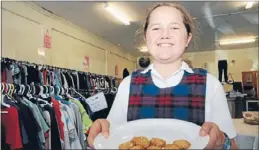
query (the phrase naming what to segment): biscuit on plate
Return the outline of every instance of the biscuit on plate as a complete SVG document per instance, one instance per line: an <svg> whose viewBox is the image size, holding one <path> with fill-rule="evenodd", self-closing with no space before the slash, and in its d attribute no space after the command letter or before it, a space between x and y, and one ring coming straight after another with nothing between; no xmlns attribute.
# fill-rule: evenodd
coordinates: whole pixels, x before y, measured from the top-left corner
<svg viewBox="0 0 259 150"><path fill-rule="evenodd" d="M174 144L181 148L182 149L186 149L190 148L191 144L186 140L180 139L182 140L176 140L172 143Z"/></svg>
<svg viewBox="0 0 259 150"><path fill-rule="evenodd" d="M132 140L132 141L134 144L135 145L140 146L145 149L146 148L150 145L150 142L148 138L143 136L137 136L139 137L134 137Z"/></svg>
<svg viewBox="0 0 259 150"><path fill-rule="evenodd" d="M152 146L150 146L145 149L155 150L162 149L162 147L156 146L150 145Z"/></svg>
<svg viewBox="0 0 259 150"><path fill-rule="evenodd" d="M132 149L140 150L144 149L144 148L138 145L135 146L129 149L133 150Z"/></svg>
<svg viewBox="0 0 259 150"><path fill-rule="evenodd" d="M163 149L177 150L181 149L181 148L174 144L166 144L164 148Z"/></svg>
<svg viewBox="0 0 259 150"><path fill-rule="evenodd" d="M133 142L129 141L127 142L125 142L119 145L119 149L129 149L133 147L134 147L134 146Z"/></svg>
<svg viewBox="0 0 259 150"><path fill-rule="evenodd" d="M160 147L164 147L166 143L166 141L162 139L158 138L152 138L150 142L151 144L151 145Z"/></svg>

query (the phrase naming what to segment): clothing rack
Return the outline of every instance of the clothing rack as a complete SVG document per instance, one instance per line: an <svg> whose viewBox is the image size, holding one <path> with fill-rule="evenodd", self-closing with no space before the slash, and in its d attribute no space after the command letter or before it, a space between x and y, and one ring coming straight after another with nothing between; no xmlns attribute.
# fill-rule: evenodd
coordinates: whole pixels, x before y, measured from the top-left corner
<svg viewBox="0 0 259 150"><path fill-rule="evenodd" d="M77 90L72 88L66 88L58 86L40 85L27 85L19 84L3 83L2 81L1 86L1 92L4 93L4 92L7 93L11 94L11 95L15 93L18 94L27 94L23 92L26 92L33 95L46 94L52 94L50 95L59 94L68 94L72 91L75 93L79 94ZM90 92L87 90L80 90L80 92ZM82 96L81 93L80 96ZM94 91L93 89L92 91Z"/></svg>
<svg viewBox="0 0 259 150"><path fill-rule="evenodd" d="M19 65L25 65L37 67L37 66L42 68L51 69L58 69L62 71L68 71L72 72L75 71L81 73L86 73L88 75L101 76L105 76L117 79L117 77L110 76L106 75L104 75L88 72L80 71L78 70L65 68L54 66L43 64L39 64L31 62L19 60L17 60L5 57L1 57L1 62L11 63L15 63Z"/></svg>
<svg viewBox="0 0 259 150"><path fill-rule="evenodd" d="M1 85L1 115L3 118L1 128L5 130L2 142L4 141L4 149L18 149L23 148L24 150L35 149L40 149L44 150L51 149L87 149L87 144L84 140L88 130L92 123L92 121L88 115L89 109L85 107L86 103L84 100L79 100L78 97L85 99L86 98L73 89L55 86L39 85L26 85L7 83L2 82ZM71 142L69 138L64 138L64 135L69 136L71 135L63 129L67 128L69 132L73 132L73 140ZM10 123L15 124L18 129L16 132L9 132L11 127ZM66 121L62 120L58 114L58 112L62 114ZM13 140L4 140L9 138L14 136ZM26 121L26 119L34 120L32 122ZM14 111L18 113L20 116L15 115ZM65 124L70 125L70 128L66 127ZM69 92L74 90L75 94ZM34 113L29 115L28 112ZM64 124L64 128L60 124ZM8 118L14 118L11 120ZM38 130L39 127L42 130Z"/></svg>
<svg viewBox="0 0 259 150"><path fill-rule="evenodd" d="M2 83L8 83L14 85L10 87L15 87L18 92L21 88L27 91L30 89L31 93L38 94L38 93L50 95L50 91L55 91L55 95L59 91L70 94L70 95L74 95L78 98L84 96L86 99L96 94L101 92L104 94L106 101L108 105L108 108L97 112L92 112L86 104L84 106L88 113L90 117L93 121L100 118L106 118L111 108L117 92L117 88L120 82L119 78L109 76L101 75L73 70L69 69L50 66L41 64L41 65L24 61L18 61L13 59L7 58L1 58L1 65ZM45 67L47 69L41 69Z"/></svg>
<svg viewBox="0 0 259 150"><path fill-rule="evenodd" d="M56 67L42 64L31 63L26 61L19 61L7 58L1 58L1 90L2 94L1 101L1 118L2 116L1 129L5 132L1 135L4 142L4 149L18 149L23 148L24 150L35 149L86 149L87 145L86 141L84 140L93 121L100 118L106 118L109 112L116 94L118 85L116 85L117 78L93 73L78 71L70 69ZM98 111L92 111L89 103L87 103L87 98L88 98L99 92L103 92L107 103L109 107ZM11 127L12 127L9 122L16 121L11 124L20 128L14 133L9 132ZM75 134L71 138L74 139L76 134L76 140L70 141L69 133L67 132ZM7 139L12 139L12 141L5 140ZM66 128L69 126L74 128ZM51 132L51 136L47 135Z"/></svg>
<svg viewBox="0 0 259 150"><path fill-rule="evenodd" d="M47 85L68 88L72 88L81 93L88 93L88 94L100 92L104 92L105 94L112 93L116 93L119 82L118 83L119 78L110 76L97 74L88 72L79 71L71 69L63 68L42 64L38 64L25 61L16 60L8 58L1 58L2 82L27 85L27 80L21 83L21 77L24 81L24 78L29 78L30 82L28 84L36 85L49 86ZM20 66L25 66L31 70L35 73L36 71L36 75L32 75L28 77L24 75L28 74L23 71L23 76L19 70L25 70ZM8 82L3 79L6 75L4 65L8 68L7 71L12 72L12 77L8 77L13 79L15 81ZM30 78L35 78L39 78L32 81ZM16 67L10 68L7 67L11 66L11 65ZM47 72L50 73L46 77ZM45 77L42 75L45 74ZM42 81L47 80L49 81Z"/></svg>

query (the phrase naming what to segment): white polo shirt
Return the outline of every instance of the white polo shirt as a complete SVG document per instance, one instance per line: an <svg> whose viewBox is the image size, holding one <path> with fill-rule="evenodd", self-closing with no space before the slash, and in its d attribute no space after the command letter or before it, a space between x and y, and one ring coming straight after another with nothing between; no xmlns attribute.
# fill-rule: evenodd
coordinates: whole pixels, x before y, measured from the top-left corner
<svg viewBox="0 0 259 150"><path fill-rule="evenodd" d="M228 106L227 101L223 87L219 81L215 77L208 73L206 83L206 90L205 113L205 122L213 122L217 124L221 130L227 134L230 138L234 138L237 134L233 124L232 120ZM123 80L120 85L116 96L109 114L107 118L110 122L112 128L113 127L127 122L127 116L129 96L131 78L131 74ZM180 69L174 73L172 75L170 78L164 79L162 77L154 68L153 64L143 71L142 73L146 73L151 68L151 76L153 81L155 85L161 88L176 86L181 80L184 74L184 70L190 73L194 73L192 69L183 61Z"/></svg>

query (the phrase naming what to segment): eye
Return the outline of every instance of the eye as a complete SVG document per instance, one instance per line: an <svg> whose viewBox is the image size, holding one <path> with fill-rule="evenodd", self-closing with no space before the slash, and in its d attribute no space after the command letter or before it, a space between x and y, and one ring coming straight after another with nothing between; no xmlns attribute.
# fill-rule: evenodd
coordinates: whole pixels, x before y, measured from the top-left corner
<svg viewBox="0 0 259 150"><path fill-rule="evenodd" d="M171 27L171 29L176 30L180 29L177 27Z"/></svg>
<svg viewBox="0 0 259 150"><path fill-rule="evenodd" d="M151 30L159 30L159 28L154 28Z"/></svg>

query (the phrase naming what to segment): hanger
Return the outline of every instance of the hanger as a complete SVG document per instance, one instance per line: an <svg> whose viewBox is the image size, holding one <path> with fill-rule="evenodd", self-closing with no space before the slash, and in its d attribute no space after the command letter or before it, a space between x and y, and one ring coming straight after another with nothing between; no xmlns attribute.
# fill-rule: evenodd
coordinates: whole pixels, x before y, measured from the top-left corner
<svg viewBox="0 0 259 150"><path fill-rule="evenodd" d="M15 91L15 87L14 84L11 84L11 97L13 95Z"/></svg>
<svg viewBox="0 0 259 150"><path fill-rule="evenodd" d="M69 93L69 88L65 88L65 93L67 97L71 98L71 95Z"/></svg>
<svg viewBox="0 0 259 150"><path fill-rule="evenodd" d="M23 87L25 88L21 91L22 93L22 95L26 95L29 91L29 85Z"/></svg>
<svg viewBox="0 0 259 150"><path fill-rule="evenodd" d="M11 90L10 84L8 84L6 83L7 90L6 93L8 96L10 93L10 88Z"/></svg>
<svg viewBox="0 0 259 150"><path fill-rule="evenodd" d="M56 86L54 86L54 95L57 95L58 93L58 87Z"/></svg>
<svg viewBox="0 0 259 150"><path fill-rule="evenodd" d="M36 86L34 85L35 86L31 85L30 89L30 93L34 95L36 94Z"/></svg>
<svg viewBox="0 0 259 150"><path fill-rule="evenodd" d="M5 83L3 83L4 90L3 91L4 94L7 94L9 89L8 85Z"/></svg>
<svg viewBox="0 0 259 150"><path fill-rule="evenodd" d="M83 96L73 88L69 88L69 90L70 90L77 94L81 97L85 99L87 99Z"/></svg>
<svg viewBox="0 0 259 150"><path fill-rule="evenodd" d="M19 94L22 95L23 95L25 88L25 86L24 85L20 85L20 89Z"/></svg>
<svg viewBox="0 0 259 150"><path fill-rule="evenodd" d="M7 95L3 94L1 96L1 105L6 106L4 107L10 108L10 105L5 103L4 101L4 97ZM1 113L5 113L7 112L2 112L1 110Z"/></svg>
<svg viewBox="0 0 259 150"><path fill-rule="evenodd" d="M62 94L65 100L69 101L69 97L70 99L71 97L68 92L68 88L66 87L64 87L63 90Z"/></svg>
<svg viewBox="0 0 259 150"><path fill-rule="evenodd" d="M55 90L56 88L56 95L60 95L61 89L59 86L56 86Z"/></svg>
<svg viewBox="0 0 259 150"><path fill-rule="evenodd" d="M47 96L44 92L44 87L43 86L39 86L40 89L39 96L43 98L47 98Z"/></svg>
<svg viewBox="0 0 259 150"><path fill-rule="evenodd" d="M63 93L63 87L59 87L60 88L60 92L59 95L63 95L64 91Z"/></svg>
<svg viewBox="0 0 259 150"><path fill-rule="evenodd" d="M55 87L56 91L55 95L61 98L62 99L63 99L62 94L61 96L62 90L63 89L59 86L57 86Z"/></svg>
<svg viewBox="0 0 259 150"><path fill-rule="evenodd" d="M26 89L25 87L26 91L25 92L27 93L24 93L26 97L26 98L31 99L29 98L33 98L31 92L32 94L32 90L30 85L25 86L28 88Z"/></svg>
<svg viewBox="0 0 259 150"><path fill-rule="evenodd" d="M49 92L50 96L51 96L55 95L55 91L53 86L49 86Z"/></svg>
<svg viewBox="0 0 259 150"><path fill-rule="evenodd" d="M5 89L4 84L5 83L1 83L1 92L3 95L4 92L4 87Z"/></svg>
<svg viewBox="0 0 259 150"><path fill-rule="evenodd" d="M7 94L7 90L6 92L5 87L8 87L8 84L4 83L3 84L4 88L3 93L1 97L1 105L5 106L6 107L10 108L10 105L5 103L4 101L4 97L7 96L8 98L12 98ZM5 93L6 93L6 94L5 95ZM1 111L1 113L2 113L2 112Z"/></svg>
<svg viewBox="0 0 259 150"><path fill-rule="evenodd" d="M117 88L115 87L114 86L111 90L112 95L113 94L116 94L117 92Z"/></svg>
<svg viewBox="0 0 259 150"><path fill-rule="evenodd" d="M50 97L49 90L48 86L44 85L45 91L46 89L45 93L46 97Z"/></svg>

